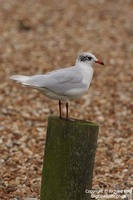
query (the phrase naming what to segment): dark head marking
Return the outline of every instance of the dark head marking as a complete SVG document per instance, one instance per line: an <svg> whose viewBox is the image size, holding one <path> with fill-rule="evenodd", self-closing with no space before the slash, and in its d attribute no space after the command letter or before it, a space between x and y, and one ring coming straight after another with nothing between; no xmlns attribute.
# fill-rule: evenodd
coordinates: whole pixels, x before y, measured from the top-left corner
<svg viewBox="0 0 133 200"><path fill-rule="evenodd" d="M92 57L91 56L81 55L80 57L80 61L84 61L82 62L87 61L93 60L92 59Z"/></svg>

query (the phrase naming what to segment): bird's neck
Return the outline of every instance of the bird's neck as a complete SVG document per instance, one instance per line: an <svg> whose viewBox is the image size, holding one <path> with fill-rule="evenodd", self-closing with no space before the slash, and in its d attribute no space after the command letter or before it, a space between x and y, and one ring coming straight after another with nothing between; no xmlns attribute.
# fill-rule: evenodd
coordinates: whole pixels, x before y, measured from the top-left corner
<svg viewBox="0 0 133 200"><path fill-rule="evenodd" d="M80 74L82 74L82 83L83 83L88 86L86 87L88 88L91 82L93 74L93 70L92 66L88 65L84 63L78 63L76 66L78 71L79 71Z"/></svg>
<svg viewBox="0 0 133 200"><path fill-rule="evenodd" d="M93 71L92 65L88 65L87 63L81 62L76 62L75 66L80 70L85 71Z"/></svg>

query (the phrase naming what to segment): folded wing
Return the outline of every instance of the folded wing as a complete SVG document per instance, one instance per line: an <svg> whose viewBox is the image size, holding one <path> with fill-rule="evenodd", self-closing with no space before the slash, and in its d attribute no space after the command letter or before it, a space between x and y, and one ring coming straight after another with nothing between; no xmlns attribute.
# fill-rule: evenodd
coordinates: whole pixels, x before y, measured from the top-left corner
<svg viewBox="0 0 133 200"><path fill-rule="evenodd" d="M29 77L19 75L13 76L10 78L16 80L24 85L34 88L39 89L47 89L52 91L58 94L67 95L71 91L75 91L75 89L83 90L81 89L83 88L84 90L84 85L82 82L82 74L75 68L77 67L69 67L71 68L67 68L59 70L54 71L44 75L37 75Z"/></svg>

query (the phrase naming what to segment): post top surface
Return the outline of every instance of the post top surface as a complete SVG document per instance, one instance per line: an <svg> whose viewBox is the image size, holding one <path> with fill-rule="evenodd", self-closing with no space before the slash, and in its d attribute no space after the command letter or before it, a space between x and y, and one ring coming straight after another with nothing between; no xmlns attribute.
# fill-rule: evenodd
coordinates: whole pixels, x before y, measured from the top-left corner
<svg viewBox="0 0 133 200"><path fill-rule="evenodd" d="M75 123L83 125L87 125L92 126L90 125L95 126L99 127L99 125L95 122L84 120L72 118L67 119L63 118L61 119L57 116L49 116L49 119L52 119L63 122L63 121L67 123Z"/></svg>

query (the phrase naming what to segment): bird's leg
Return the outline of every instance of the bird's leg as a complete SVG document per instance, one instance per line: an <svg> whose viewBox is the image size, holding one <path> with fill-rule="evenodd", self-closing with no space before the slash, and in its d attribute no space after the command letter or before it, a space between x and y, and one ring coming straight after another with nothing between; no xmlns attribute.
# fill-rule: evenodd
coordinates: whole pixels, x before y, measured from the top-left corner
<svg viewBox="0 0 133 200"><path fill-rule="evenodd" d="M68 112L69 104L67 100L66 105L66 119L68 119Z"/></svg>
<svg viewBox="0 0 133 200"><path fill-rule="evenodd" d="M60 120L62 117L61 110L61 106L62 104L60 100L59 101L59 116Z"/></svg>

